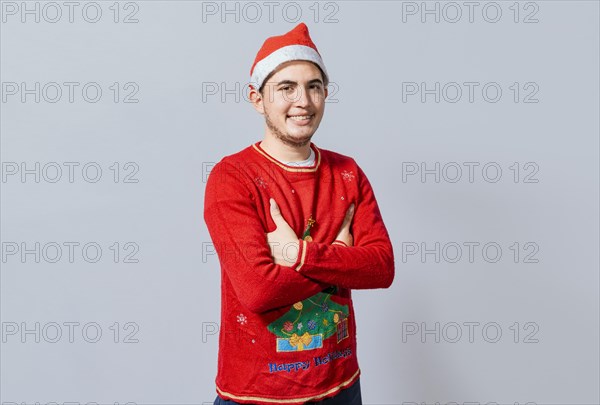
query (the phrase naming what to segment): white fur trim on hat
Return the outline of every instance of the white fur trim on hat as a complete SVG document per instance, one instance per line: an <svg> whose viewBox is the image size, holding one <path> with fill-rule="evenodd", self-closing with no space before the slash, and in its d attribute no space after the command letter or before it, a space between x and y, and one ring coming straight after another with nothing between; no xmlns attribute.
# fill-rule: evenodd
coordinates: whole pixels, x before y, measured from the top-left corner
<svg viewBox="0 0 600 405"><path fill-rule="evenodd" d="M321 57L314 49L308 46L300 45L291 45L283 47L272 53L257 63L254 68L250 83L256 90L259 90L267 76L281 64L288 61L297 60L304 60L312 62L318 65L322 69L325 79L326 85L328 81L328 75Z"/></svg>

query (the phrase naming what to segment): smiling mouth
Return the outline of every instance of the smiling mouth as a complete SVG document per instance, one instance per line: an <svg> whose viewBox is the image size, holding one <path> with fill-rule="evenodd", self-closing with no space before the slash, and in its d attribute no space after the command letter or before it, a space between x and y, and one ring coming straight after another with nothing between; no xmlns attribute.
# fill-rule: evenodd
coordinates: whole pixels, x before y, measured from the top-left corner
<svg viewBox="0 0 600 405"><path fill-rule="evenodd" d="M293 120L293 121L302 123L303 122L307 122L311 120L316 115L312 114L310 115L288 115L287 117Z"/></svg>

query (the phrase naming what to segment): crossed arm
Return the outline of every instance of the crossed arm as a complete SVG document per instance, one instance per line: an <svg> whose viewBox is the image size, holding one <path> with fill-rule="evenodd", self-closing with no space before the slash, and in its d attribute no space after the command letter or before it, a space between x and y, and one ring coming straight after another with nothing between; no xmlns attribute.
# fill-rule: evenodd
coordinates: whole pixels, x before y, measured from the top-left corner
<svg viewBox="0 0 600 405"><path fill-rule="evenodd" d="M267 234L267 239L274 262L284 266L293 266L298 260L298 254L300 250L300 241L293 230L285 220L275 200L270 198L270 214L276 226L275 230ZM353 246L353 239L350 228L354 212L354 204L352 203L347 211L339 231L333 244L345 246ZM290 252L289 246L293 247Z"/></svg>
<svg viewBox="0 0 600 405"><path fill-rule="evenodd" d="M278 228L266 236L257 213L258 209L252 195L232 166L226 167L228 163L220 162L212 170L207 183L205 197L204 218L219 257L223 271L223 277L227 277L241 303L253 312L260 313L288 305L309 297L332 285L348 288L388 288L394 278L394 268L392 248L369 184L365 177L367 192L352 211L348 212L336 238L348 245L344 247L341 243L327 244L300 240L281 215L277 204L271 205L271 215ZM286 249L285 253L297 252L296 257L285 257L282 247L289 243L297 244L298 249ZM360 217L360 224L353 224L354 236L350 232L352 218Z"/></svg>

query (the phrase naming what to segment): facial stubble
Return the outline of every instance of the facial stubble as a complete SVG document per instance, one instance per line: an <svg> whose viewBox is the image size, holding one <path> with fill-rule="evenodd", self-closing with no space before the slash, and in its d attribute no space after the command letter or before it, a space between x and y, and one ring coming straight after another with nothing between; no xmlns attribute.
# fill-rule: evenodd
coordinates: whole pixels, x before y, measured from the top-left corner
<svg viewBox="0 0 600 405"><path fill-rule="evenodd" d="M302 147L306 145L310 142L312 137L314 133L305 139L299 140L291 136L287 133L283 132L277 128L269 118L269 114L265 111L265 121L267 126L270 130L280 141L289 146L296 147Z"/></svg>

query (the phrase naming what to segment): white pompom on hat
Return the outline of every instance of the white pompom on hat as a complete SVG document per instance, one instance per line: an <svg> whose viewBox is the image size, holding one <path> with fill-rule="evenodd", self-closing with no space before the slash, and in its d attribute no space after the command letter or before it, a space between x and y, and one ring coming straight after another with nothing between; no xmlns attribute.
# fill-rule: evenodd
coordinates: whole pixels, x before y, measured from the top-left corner
<svg viewBox="0 0 600 405"><path fill-rule="evenodd" d="M249 86L259 90L267 76L281 64L288 61L297 60L303 60L312 62L319 66L323 73L326 85L329 79L323 61L315 45L311 39L309 34L308 27L303 23L299 23L296 27L287 33L279 36L274 36L267 39L262 46L257 55L250 71L251 78Z"/></svg>

